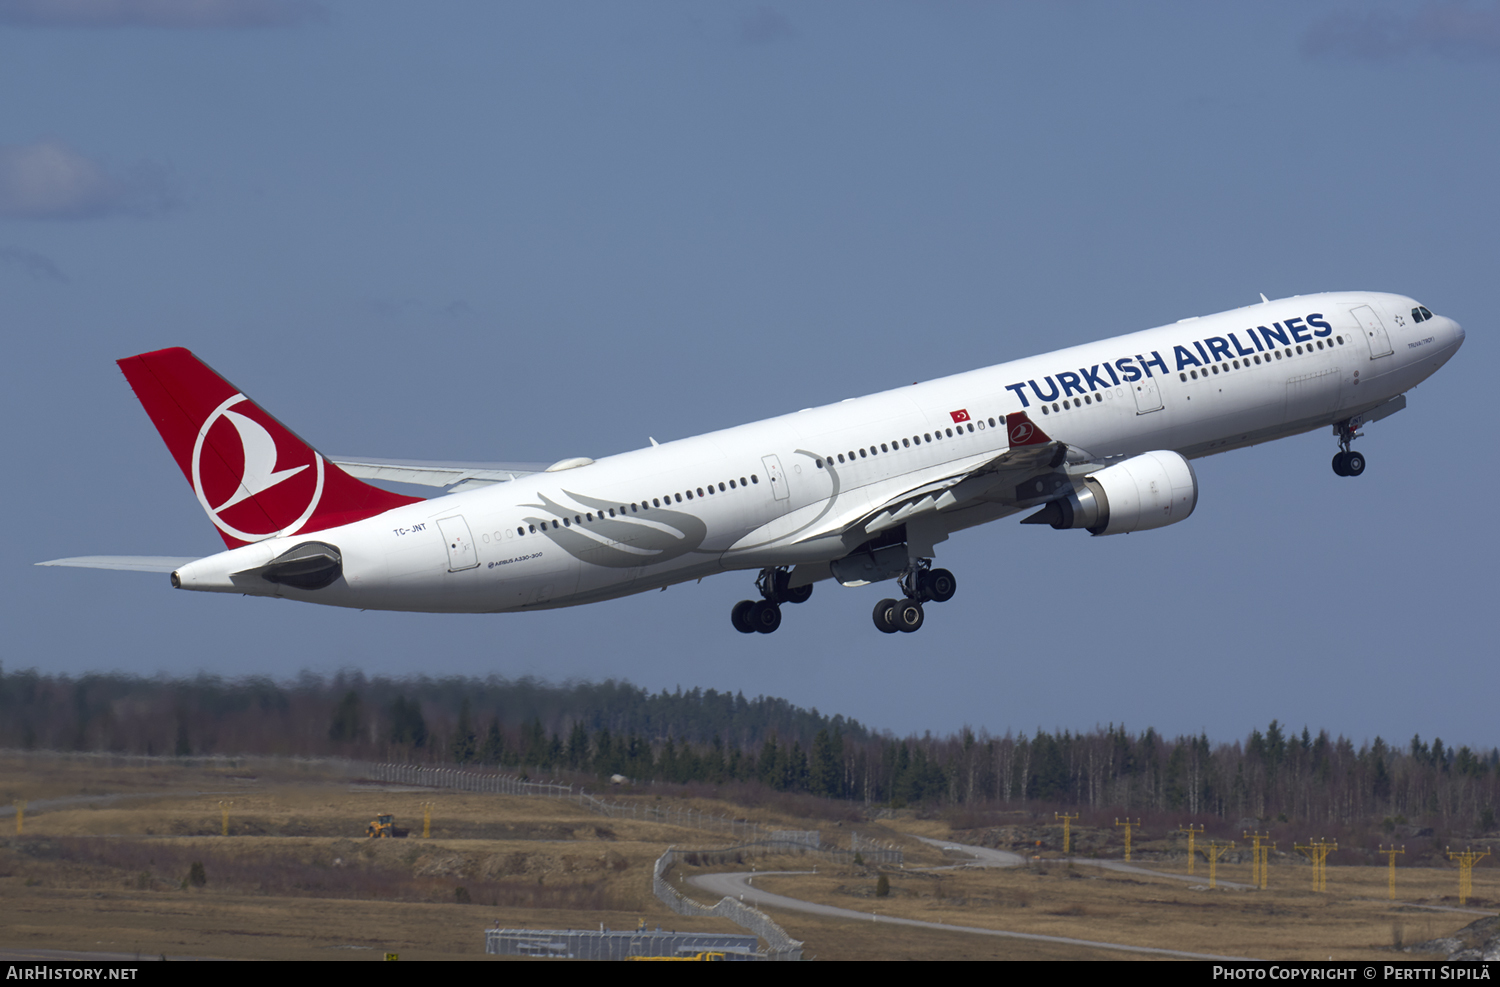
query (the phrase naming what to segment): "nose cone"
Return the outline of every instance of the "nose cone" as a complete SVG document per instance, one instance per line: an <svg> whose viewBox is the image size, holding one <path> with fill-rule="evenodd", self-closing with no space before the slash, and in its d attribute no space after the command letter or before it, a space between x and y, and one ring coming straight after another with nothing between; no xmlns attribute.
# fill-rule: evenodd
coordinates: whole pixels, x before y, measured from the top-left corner
<svg viewBox="0 0 1500 987"><path fill-rule="evenodd" d="M1434 368L1443 365L1453 357L1461 347L1465 338L1465 331L1457 321L1447 317L1435 316L1433 322L1437 342Z"/></svg>

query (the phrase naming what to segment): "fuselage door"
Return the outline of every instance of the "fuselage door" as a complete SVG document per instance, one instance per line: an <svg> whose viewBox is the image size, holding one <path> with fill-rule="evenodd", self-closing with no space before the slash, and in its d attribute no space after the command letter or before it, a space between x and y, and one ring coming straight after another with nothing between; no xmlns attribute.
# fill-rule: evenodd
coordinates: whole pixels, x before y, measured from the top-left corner
<svg viewBox="0 0 1500 987"><path fill-rule="evenodd" d="M1390 355L1393 351L1387 332L1377 313L1369 306L1360 306L1350 311L1366 338L1372 359Z"/></svg>
<svg viewBox="0 0 1500 987"><path fill-rule="evenodd" d="M450 562L449 571L460 571L478 566L477 549L465 519L460 515L441 519L436 522L444 540Z"/></svg>
<svg viewBox="0 0 1500 987"><path fill-rule="evenodd" d="M766 470L774 499L780 501L789 500L789 491L786 476L783 470L778 455L765 455L762 460Z"/></svg>
<svg viewBox="0 0 1500 987"><path fill-rule="evenodd" d="M1155 380L1151 378L1143 377L1132 384L1138 415L1150 413L1162 409L1163 403L1161 392Z"/></svg>

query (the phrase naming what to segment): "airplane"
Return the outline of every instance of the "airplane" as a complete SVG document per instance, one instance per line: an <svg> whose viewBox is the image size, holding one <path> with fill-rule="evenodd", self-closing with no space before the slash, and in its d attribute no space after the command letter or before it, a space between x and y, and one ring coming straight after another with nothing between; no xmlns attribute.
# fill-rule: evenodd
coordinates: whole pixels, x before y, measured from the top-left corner
<svg viewBox="0 0 1500 987"><path fill-rule="evenodd" d="M1406 392L1442 367L1464 343L1463 328L1408 297L1389 293L1337 292L1268 300L1249 306L904 387L598 459L570 457L551 464L480 464L334 459L322 455L184 348L162 349L117 361L228 549L204 558L94 556L37 563L169 573L172 587L392 611L502 613L565 607L618 598L729 571L755 572L758 597L735 604L730 623L741 633L772 633L781 625L783 605L807 602L816 583L831 580L850 588L892 580L901 594L879 600L872 619L880 633L915 632L925 621L925 607L955 596L955 575L932 565L937 546L958 531L1028 511L1022 522L1103 536L1162 528L1188 519L1200 493L1191 460L1331 426L1338 448L1331 465L1339 476L1361 476L1366 458L1352 447L1362 427L1406 408ZM391 492L366 480L428 485L445 491L427 500Z"/></svg>

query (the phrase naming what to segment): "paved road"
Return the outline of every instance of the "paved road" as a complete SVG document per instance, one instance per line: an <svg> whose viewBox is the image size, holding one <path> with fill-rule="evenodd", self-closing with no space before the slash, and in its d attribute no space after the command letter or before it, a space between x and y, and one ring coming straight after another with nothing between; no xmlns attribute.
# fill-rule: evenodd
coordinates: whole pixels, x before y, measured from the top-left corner
<svg viewBox="0 0 1500 987"><path fill-rule="evenodd" d="M900 918L815 903L767 892L753 886L752 878L783 874L801 874L810 872L787 871L750 874L740 872L707 874L690 878L690 883L717 896L739 898L751 904L861 921L869 921L945 931L1189 959L1235 961L1249 958L1196 953L1038 934L1007 931ZM1024 863L1026 858L1009 852L928 839L928 843L974 855L977 866L1011 867Z"/></svg>
<svg viewBox="0 0 1500 987"><path fill-rule="evenodd" d="M962 866L971 867L1012 867L1024 865L1029 861L1025 856L1006 851L922 837L914 837L922 842L949 851L967 854L976 859ZM1085 858L1051 858L1048 863L1067 863L1092 866L1113 871L1186 882L1197 885L1206 885L1206 877L1164 872L1120 861ZM1254 889L1254 885L1220 880L1216 882L1219 886L1242 889Z"/></svg>

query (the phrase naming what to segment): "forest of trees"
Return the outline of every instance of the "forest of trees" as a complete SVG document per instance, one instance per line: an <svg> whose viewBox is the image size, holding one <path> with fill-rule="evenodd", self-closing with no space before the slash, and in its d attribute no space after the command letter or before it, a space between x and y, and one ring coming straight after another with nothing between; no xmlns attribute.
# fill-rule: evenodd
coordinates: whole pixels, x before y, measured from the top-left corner
<svg viewBox="0 0 1500 987"><path fill-rule="evenodd" d="M1427 821L1449 832L1476 834L1495 829L1500 797L1500 750L1478 751L1415 737L1398 744L1292 731L1275 720L1241 741L1212 741L1205 735L1168 738L1149 728L1137 733L1113 724L1086 731L997 736L964 728L944 737L879 735L854 720L803 709L781 699L695 689L655 693L619 681L551 685L528 679L415 678L398 680L346 672L329 679L308 674L285 684L262 678L152 679L121 675L51 676L0 669L0 747L177 755L220 754L325 755L498 767L509 772L603 779L620 774L637 783L756 783L775 790L882 805L1015 806L1051 804L1101 810L1172 811L1190 816L1346 825L1376 820Z"/></svg>

